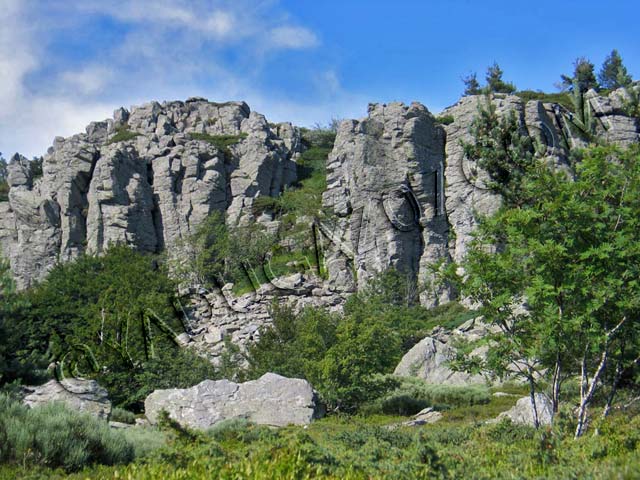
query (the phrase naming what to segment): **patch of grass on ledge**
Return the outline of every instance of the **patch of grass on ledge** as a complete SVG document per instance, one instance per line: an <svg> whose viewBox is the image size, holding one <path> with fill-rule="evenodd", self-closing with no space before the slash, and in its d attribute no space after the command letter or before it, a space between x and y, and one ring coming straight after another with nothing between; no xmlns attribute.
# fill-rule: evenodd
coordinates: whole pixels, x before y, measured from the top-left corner
<svg viewBox="0 0 640 480"><path fill-rule="evenodd" d="M448 125L454 122L454 117L451 115L443 115L435 118L437 124L446 125Z"/></svg>
<svg viewBox="0 0 640 480"><path fill-rule="evenodd" d="M0 202L4 202L8 201L9 187L8 183L5 181L0 181Z"/></svg>
<svg viewBox="0 0 640 480"><path fill-rule="evenodd" d="M141 134L131 131L129 125L122 125L117 127L116 128L116 132L114 136L109 140L105 143L108 145L120 142L132 140Z"/></svg>
<svg viewBox="0 0 640 480"><path fill-rule="evenodd" d="M241 133L237 135L212 135L205 133L191 133L190 135L191 139L196 140L208 142L227 154L229 153L229 147L235 145L248 136L246 133Z"/></svg>
<svg viewBox="0 0 640 480"><path fill-rule="evenodd" d="M574 107L569 93L565 92L551 93L547 93L539 91L526 90L517 92L515 95L519 97L524 101L536 100L548 103L558 103L569 110L573 111Z"/></svg>

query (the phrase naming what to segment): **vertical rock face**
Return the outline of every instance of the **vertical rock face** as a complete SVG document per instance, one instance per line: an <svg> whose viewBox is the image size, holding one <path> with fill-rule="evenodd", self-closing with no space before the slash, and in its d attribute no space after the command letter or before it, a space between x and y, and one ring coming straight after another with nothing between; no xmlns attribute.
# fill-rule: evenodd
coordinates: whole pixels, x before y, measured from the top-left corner
<svg viewBox="0 0 640 480"><path fill-rule="evenodd" d="M16 155L9 164L10 202L0 203L0 249L9 259L20 288L42 278L56 262L72 260L84 251L101 252L112 243L125 242L143 251L156 252L177 245L213 211L225 212L229 223L246 223L254 220L253 203L258 196L276 196L296 179L296 161L302 148L298 130L290 124L272 125L242 102L214 103L196 97L185 102L150 103L128 110L118 109L111 120L89 124L85 132L66 139L56 137L43 162L43 176L36 179L27 160ZM319 228L330 246L326 251L331 284L347 292L365 285L374 274L392 266L421 282L429 276L429 267L441 261L462 260L480 215L491 214L502 200L487 189L483 172L471 175L474 164L464 156L463 142L473 142L470 129L484 96L468 96L441 113L453 120L442 126L421 104L370 105L368 118L342 122L327 167L327 187L322 204L335 214ZM533 136L540 152L557 165L567 164L568 149L586 145L568 125L572 114L557 105L535 101L526 102L517 96L495 95L492 100L499 115L515 111L523 134ZM640 140L638 120L625 116L623 91L602 97L591 91L584 98L592 112L594 135L621 146ZM450 291L434 289L422 295L425 306L449 300Z"/></svg>
<svg viewBox="0 0 640 480"><path fill-rule="evenodd" d="M112 243L126 242L142 251L155 252L175 245L189 234L214 210L226 212L228 220L237 224L253 220L252 203L259 196L275 196L296 179L295 163L301 148L298 130L289 124L269 125L263 115L252 112L243 101L218 104L194 97L185 102L151 103L128 110L118 109L111 120L89 124L85 132L66 139L57 138L43 160L43 177L35 179L28 160L16 155L9 165L10 203L0 203L0 247L9 260L19 286L23 288L42 278L57 262L73 259L84 251L101 252Z"/></svg>
<svg viewBox="0 0 640 480"><path fill-rule="evenodd" d="M395 103L387 105L370 105L369 118L359 121L345 121L339 128L334 149L329 158L328 167L327 190L323 196L324 205L332 209L337 219L335 223L324 227L325 233L333 238L340 247L332 252L328 260L330 275L338 284L347 285L352 281L361 288L375 273L392 266L416 279L424 271L428 263L447 256L447 221L444 213L443 196L444 148L445 133L425 107L415 103L409 106ZM354 279L348 277L352 270Z"/></svg>
<svg viewBox="0 0 640 480"><path fill-rule="evenodd" d="M453 120L441 127L424 106L415 103L408 106L401 104L371 105L367 119L343 122L339 129L335 146L328 163L328 188L323 197L323 205L333 211L336 220L322 225L322 231L331 244L327 261L331 282L342 287L362 287L373 274L389 267L397 268L416 280L422 281L429 277L429 266L441 261L462 260L479 218L492 213L501 205L501 199L486 187L487 174L481 171L471 174L478 166L465 156L463 144L474 142L470 129L480 106L486 108L485 96L467 96L441 113ZM558 105L534 100L526 102L517 96L495 95L491 100L499 117L514 111L523 134L533 137L538 153L560 168L568 164L569 149L588 145L568 124L573 115ZM593 127L595 135L617 145L625 146L640 139L640 129L637 121L623 115L621 93L616 91L608 97L600 97L593 90L584 96L594 118ZM451 292L435 290L423 294L421 300L427 306L449 299Z"/></svg>

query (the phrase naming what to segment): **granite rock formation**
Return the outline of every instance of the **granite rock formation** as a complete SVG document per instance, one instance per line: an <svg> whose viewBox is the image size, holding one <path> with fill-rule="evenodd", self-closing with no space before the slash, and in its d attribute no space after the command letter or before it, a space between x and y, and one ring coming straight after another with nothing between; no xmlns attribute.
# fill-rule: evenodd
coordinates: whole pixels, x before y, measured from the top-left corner
<svg viewBox="0 0 640 480"><path fill-rule="evenodd" d="M31 408L53 402L63 403L72 410L90 414L103 419L107 419L111 412L112 406L106 390L93 380L71 379L66 379L60 382L56 380L52 380L40 386L24 386L23 391L27 394L22 401Z"/></svg>
<svg viewBox="0 0 640 480"><path fill-rule="evenodd" d="M259 424L272 426L303 425L309 424L313 419L322 416L322 409L311 386L305 379L289 379L273 373L267 373L257 380L239 384L226 380L211 381L206 380L195 386L187 389L156 390L145 399L145 414L152 424L157 423L161 411L166 411L172 419L186 427L204 430L224 420L241 418Z"/></svg>
<svg viewBox="0 0 640 480"><path fill-rule="evenodd" d="M298 130L289 124L272 125L242 102L218 104L195 98L185 102L151 103L128 110L118 109L111 120L89 124L85 133L66 138L56 138L44 159L42 178L35 179L29 162L17 155L9 163L9 204L0 204L0 247L9 260L19 287L23 288L44 277L56 262L71 260L85 251L100 253L111 243L125 242L144 252L157 252L172 246L190 234L201 221L214 210L226 212L229 222L247 222L253 220L252 203L259 196L276 196L296 178L295 162L301 148Z"/></svg>

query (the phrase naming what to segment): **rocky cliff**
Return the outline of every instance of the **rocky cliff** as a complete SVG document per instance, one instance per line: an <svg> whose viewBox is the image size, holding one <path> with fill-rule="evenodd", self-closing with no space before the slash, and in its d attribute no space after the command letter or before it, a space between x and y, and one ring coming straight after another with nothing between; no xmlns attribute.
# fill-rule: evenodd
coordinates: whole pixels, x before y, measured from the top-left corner
<svg viewBox="0 0 640 480"><path fill-rule="evenodd" d="M56 262L71 260L85 251L100 253L111 243L125 242L143 251L156 252L172 246L189 234L212 210L226 211L230 222L250 221L253 217L252 202L260 195L276 196L296 178L295 162L300 150L299 132L289 124L270 125L262 115L251 111L244 102L218 104L195 98L185 102L151 103L130 110L118 109L111 120L89 124L85 132L66 139L57 137L43 160L43 177L34 179L28 162L17 155L9 165L9 203L0 203L0 247L8 258L19 286L23 288L42 278Z"/></svg>
<svg viewBox="0 0 640 480"><path fill-rule="evenodd" d="M158 252L180 243L212 210L225 211L229 222L273 221L267 214L255 219L253 203L260 196L277 196L296 179L296 162L304 149L298 129L289 124L272 125L242 102L218 104L195 98L184 102L154 103L115 112L113 119L88 125L86 132L66 139L56 138L44 159L42 178L34 178L29 162L17 155L9 165L10 202L0 202L0 245L21 288L43 278L56 262L71 260L86 251L100 253L112 242L125 242L143 251ZM294 278L292 288L271 285L263 291L230 300L229 291L205 294L195 301L192 329L184 342L198 344L215 357L225 336L240 344L255 339L255 334L269 319L268 306L275 298L297 304L339 308L349 292L361 287L376 273L392 265L420 281L428 277L430 264L462 258L480 214L488 214L500 205L500 199L485 187L482 173L470 174L476 165L464 156L463 143L474 141L469 130L484 97L467 96L435 118L422 104L371 104L367 119L342 121L327 166L327 189L323 196L323 207L332 214L318 226L330 279ZM560 105L496 94L492 100L499 115L515 111L522 133L534 137L539 152L558 165L567 164L570 149L585 144L570 125L574 115ZM619 91L603 98L590 91L586 98L596 136L621 145L640 140L640 129L637 120L624 115ZM449 300L453 293L444 288L434 288L423 294L422 303L432 305Z"/></svg>

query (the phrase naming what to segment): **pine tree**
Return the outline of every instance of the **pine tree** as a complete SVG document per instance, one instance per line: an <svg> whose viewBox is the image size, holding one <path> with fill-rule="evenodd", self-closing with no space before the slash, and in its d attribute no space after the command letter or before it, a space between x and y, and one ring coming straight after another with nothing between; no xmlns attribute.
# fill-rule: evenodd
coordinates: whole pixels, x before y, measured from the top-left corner
<svg viewBox="0 0 640 480"><path fill-rule="evenodd" d="M623 63L622 59L618 51L615 48L605 60L598 75L598 78L602 87L609 89L616 89L622 87L627 87L632 81L632 79Z"/></svg>
<svg viewBox="0 0 640 480"><path fill-rule="evenodd" d="M479 83L477 79L477 75L475 72L461 78L465 86L464 94L465 96L470 95L477 95L481 93L481 88Z"/></svg>
<svg viewBox="0 0 640 480"><path fill-rule="evenodd" d="M505 93L509 94L515 92L516 90L515 86L511 82L506 82L502 79L503 71L495 61L494 64L488 67L486 75L487 87L488 91L494 93Z"/></svg>
<svg viewBox="0 0 640 480"><path fill-rule="evenodd" d="M574 71L573 76L561 75L561 85L563 89L573 91L576 85L579 89L580 94L592 89L599 90L599 85L594 70L594 64L584 57L578 57L574 63Z"/></svg>

